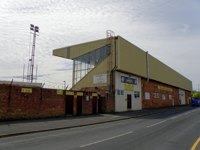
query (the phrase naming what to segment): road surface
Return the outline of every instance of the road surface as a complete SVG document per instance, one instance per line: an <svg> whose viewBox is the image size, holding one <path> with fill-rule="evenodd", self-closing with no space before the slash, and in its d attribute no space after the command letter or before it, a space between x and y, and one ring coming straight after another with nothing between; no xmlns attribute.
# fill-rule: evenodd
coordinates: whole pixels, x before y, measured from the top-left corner
<svg viewBox="0 0 200 150"><path fill-rule="evenodd" d="M161 114L156 114L149 116L142 117L129 119L120 121L101 124L62 130L39 133L24 135L2 138L0 138L0 150L67 150L190 150L195 143L196 142L195 150L198 150L198 139L200 136L200 108L196 108L182 112L164 112Z"/></svg>

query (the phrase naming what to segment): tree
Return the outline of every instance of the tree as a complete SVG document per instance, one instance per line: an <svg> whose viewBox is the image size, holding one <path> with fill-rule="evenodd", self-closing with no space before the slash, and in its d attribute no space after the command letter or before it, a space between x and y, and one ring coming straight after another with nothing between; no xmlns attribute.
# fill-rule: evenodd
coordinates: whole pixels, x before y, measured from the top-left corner
<svg viewBox="0 0 200 150"><path fill-rule="evenodd" d="M195 99L200 99L200 92L196 91L192 91L192 98Z"/></svg>

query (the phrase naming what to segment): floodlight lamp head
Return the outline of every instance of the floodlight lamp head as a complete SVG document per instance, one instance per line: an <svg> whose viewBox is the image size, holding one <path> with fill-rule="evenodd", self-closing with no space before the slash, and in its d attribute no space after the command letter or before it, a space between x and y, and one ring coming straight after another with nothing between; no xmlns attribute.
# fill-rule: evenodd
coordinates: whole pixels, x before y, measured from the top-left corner
<svg viewBox="0 0 200 150"><path fill-rule="evenodd" d="M30 30L33 30L34 32L34 25L32 24L30 24Z"/></svg>
<svg viewBox="0 0 200 150"><path fill-rule="evenodd" d="M35 26L35 32L39 32L39 27L37 26Z"/></svg>

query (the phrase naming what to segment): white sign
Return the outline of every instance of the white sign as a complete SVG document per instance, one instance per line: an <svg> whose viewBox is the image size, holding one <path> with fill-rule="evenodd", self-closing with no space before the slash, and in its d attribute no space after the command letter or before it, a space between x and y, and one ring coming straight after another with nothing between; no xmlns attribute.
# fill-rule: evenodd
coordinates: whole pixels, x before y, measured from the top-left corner
<svg viewBox="0 0 200 150"><path fill-rule="evenodd" d="M145 92L145 99L148 100L150 99L150 93L149 92Z"/></svg>
<svg viewBox="0 0 200 150"><path fill-rule="evenodd" d="M93 83L96 84L107 83L107 74L96 74L98 75L94 75L93 78Z"/></svg>

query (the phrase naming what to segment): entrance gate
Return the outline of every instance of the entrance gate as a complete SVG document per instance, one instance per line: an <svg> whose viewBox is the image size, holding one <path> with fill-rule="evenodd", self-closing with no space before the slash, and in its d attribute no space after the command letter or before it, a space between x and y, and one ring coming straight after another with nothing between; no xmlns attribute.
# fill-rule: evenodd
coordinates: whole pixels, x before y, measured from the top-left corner
<svg viewBox="0 0 200 150"><path fill-rule="evenodd" d="M77 96L77 113L78 117L80 115L82 115L82 96Z"/></svg>
<svg viewBox="0 0 200 150"><path fill-rule="evenodd" d="M100 95L98 102L98 113L105 113L105 97L101 97Z"/></svg>
<svg viewBox="0 0 200 150"><path fill-rule="evenodd" d="M129 111L132 107L132 99L130 94L127 94L127 108Z"/></svg>
<svg viewBox="0 0 200 150"><path fill-rule="evenodd" d="M66 105L65 114L68 115L73 115L73 100L74 96L72 95L66 95L65 105L66 103L65 107Z"/></svg>
<svg viewBox="0 0 200 150"><path fill-rule="evenodd" d="M95 114L97 113L97 97L93 97L92 104L92 113Z"/></svg>

